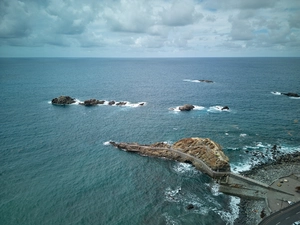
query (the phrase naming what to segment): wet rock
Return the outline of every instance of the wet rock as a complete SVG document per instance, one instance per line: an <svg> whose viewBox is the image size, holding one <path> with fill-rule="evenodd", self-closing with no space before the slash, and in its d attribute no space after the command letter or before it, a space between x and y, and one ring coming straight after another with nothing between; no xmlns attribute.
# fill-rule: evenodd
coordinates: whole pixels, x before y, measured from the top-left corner
<svg viewBox="0 0 300 225"><path fill-rule="evenodd" d="M193 209L194 207L194 205L192 204L188 204L190 205L187 205L186 209L189 210Z"/></svg>
<svg viewBox="0 0 300 225"><path fill-rule="evenodd" d="M93 99L88 99L90 100L86 100L82 103L78 103L81 105L88 106L94 106L100 104L104 104L105 101L101 100Z"/></svg>
<svg viewBox="0 0 300 225"><path fill-rule="evenodd" d="M194 106L189 104L185 104L185 105L179 107L179 110L182 111L189 111L193 109L194 107Z"/></svg>
<svg viewBox="0 0 300 225"><path fill-rule="evenodd" d="M300 97L297 93L293 93L290 92L286 93L282 93L280 94L285 95L289 97Z"/></svg>
<svg viewBox="0 0 300 225"><path fill-rule="evenodd" d="M74 98L72 98L69 96L60 96L60 97L52 99L52 104L59 105L66 105L71 104L76 102Z"/></svg>

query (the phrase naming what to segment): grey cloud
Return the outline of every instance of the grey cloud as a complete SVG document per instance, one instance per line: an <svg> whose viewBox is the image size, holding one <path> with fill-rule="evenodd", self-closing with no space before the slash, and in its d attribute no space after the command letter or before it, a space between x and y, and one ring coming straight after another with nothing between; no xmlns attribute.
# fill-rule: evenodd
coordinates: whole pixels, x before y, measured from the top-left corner
<svg viewBox="0 0 300 225"><path fill-rule="evenodd" d="M217 0L206 0L205 2L204 0L204 5L207 9L212 10L217 10L224 9L228 10L233 9L255 9L270 8L274 6L279 0L221 0L223 1Z"/></svg>
<svg viewBox="0 0 300 225"><path fill-rule="evenodd" d="M27 11L25 3L24 3L20 1L7 1L5 0L0 2L0 38L16 38L25 37L29 35L31 31L29 24L30 16L30 15Z"/></svg>
<svg viewBox="0 0 300 225"><path fill-rule="evenodd" d="M174 1L170 8L165 8L163 12L162 13L162 23L169 26L183 26L191 24L198 21L203 18L203 17L202 13L197 12L195 7L195 3L192 1Z"/></svg>

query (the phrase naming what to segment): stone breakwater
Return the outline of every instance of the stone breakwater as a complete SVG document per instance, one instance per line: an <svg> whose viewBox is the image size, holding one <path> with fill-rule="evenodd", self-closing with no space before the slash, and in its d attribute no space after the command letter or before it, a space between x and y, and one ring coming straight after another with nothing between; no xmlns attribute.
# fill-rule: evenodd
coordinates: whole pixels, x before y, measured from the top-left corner
<svg viewBox="0 0 300 225"><path fill-rule="evenodd" d="M135 152L144 155L155 157L167 158L173 160L184 162L192 163L193 165L193 160L190 160L189 156L191 156L201 160L211 169L215 171L219 171L226 172L230 171L229 159L224 153L221 146L208 138L192 137L194 138L185 138L178 141L172 145L166 143L160 142L149 145L143 145L136 143L122 143L110 142L110 144L120 149L130 152ZM177 152L181 153L185 154L178 154Z"/></svg>

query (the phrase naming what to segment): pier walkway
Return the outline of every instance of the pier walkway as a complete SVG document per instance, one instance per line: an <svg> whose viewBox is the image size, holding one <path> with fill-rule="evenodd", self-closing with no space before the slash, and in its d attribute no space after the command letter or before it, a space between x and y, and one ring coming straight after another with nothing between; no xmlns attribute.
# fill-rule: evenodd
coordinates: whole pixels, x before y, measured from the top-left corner
<svg viewBox="0 0 300 225"><path fill-rule="evenodd" d="M261 182L235 173L229 172L221 172L212 170L207 164L200 159L188 154L172 148L156 147L145 145L139 145L131 144L128 151L135 152L139 152L141 148L156 150L160 150L169 151L174 155L180 156L183 161L188 161L192 163L195 167L197 169L213 178L219 185L219 191L227 194L236 196L244 198L257 199L261 199L266 201L268 208L268 212L273 213L278 212L289 206L289 205L300 201L300 193L296 191L296 187L300 187L300 175L292 175L275 180L271 185L265 184Z"/></svg>

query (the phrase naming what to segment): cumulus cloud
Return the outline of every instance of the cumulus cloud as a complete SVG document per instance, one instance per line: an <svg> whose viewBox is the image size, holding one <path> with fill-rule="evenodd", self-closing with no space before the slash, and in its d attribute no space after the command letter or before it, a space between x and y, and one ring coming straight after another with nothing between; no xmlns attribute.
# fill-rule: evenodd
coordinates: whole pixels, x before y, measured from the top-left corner
<svg viewBox="0 0 300 225"><path fill-rule="evenodd" d="M80 57L80 50L91 49L93 53L101 52L102 56L109 55L113 52L128 54L138 51L140 55L145 55L149 52L153 54L161 52L174 56L174 51L181 56L187 56L191 53L200 56L205 56L207 50L228 56L232 50L246 56L248 52L261 51L273 56L274 52L280 55L284 49L286 55L299 55L300 37L300 1L288 0L201 0L188 0L184 1L176 0L113 0L84 0L1 0L0 5L0 53L5 57L5 52L1 50L1 45L6 52L10 47L26 47L43 48L45 52L53 46L57 49L77 49ZM101 49L100 52L93 49Z"/></svg>

